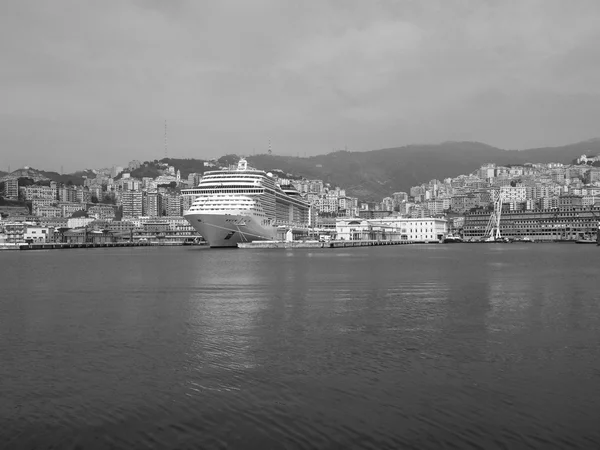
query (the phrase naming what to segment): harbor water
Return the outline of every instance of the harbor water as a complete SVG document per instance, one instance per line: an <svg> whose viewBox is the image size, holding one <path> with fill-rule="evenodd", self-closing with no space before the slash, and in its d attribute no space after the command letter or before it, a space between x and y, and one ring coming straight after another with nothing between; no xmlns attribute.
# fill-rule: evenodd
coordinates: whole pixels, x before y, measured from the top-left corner
<svg viewBox="0 0 600 450"><path fill-rule="evenodd" d="M583 449L600 448L600 280L600 248L591 245L523 244L386 246L344 249L212 250L195 247L160 247L0 252L0 440L2 449L121 449L144 448L175 449L429 449Z"/></svg>

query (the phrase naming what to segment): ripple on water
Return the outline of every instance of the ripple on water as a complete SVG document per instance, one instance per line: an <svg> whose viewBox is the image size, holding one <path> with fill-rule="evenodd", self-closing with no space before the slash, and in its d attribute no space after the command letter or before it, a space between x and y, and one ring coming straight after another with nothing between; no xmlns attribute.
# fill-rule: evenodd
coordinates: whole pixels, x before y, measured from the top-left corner
<svg viewBox="0 0 600 450"><path fill-rule="evenodd" d="M7 255L0 254L0 286L6 295L0 298L0 440L3 448L171 448L178 449L207 448L362 448L366 449L431 448L600 448L598 427L600 356L596 352L600 329L600 308L593 269L600 263L600 254L573 246L530 246L526 251L507 245L498 250L490 246L402 246L345 251L271 252L216 252L179 248L97 253L85 252L48 252L32 257L22 252L5 265ZM96 276L75 277L83 268ZM29 282L22 275L30 272L37 276Z"/></svg>

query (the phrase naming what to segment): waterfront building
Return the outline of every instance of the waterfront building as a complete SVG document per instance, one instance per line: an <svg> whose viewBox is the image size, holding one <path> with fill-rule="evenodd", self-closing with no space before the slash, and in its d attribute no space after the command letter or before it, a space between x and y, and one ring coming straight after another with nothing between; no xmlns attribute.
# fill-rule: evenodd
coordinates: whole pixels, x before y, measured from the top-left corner
<svg viewBox="0 0 600 450"><path fill-rule="evenodd" d="M30 243L44 243L53 241L53 228L41 226L27 226L24 232L23 237L24 241Z"/></svg>
<svg viewBox="0 0 600 450"><path fill-rule="evenodd" d="M529 237L535 240L572 240L595 235L600 218L600 207L567 206L563 203L562 207L520 211L502 211L500 225L501 236L511 238ZM479 211L468 213L465 217L463 232L464 238L477 239L484 237L486 228L490 217L490 212Z"/></svg>
<svg viewBox="0 0 600 450"><path fill-rule="evenodd" d="M11 222L9 223L5 223L4 226L5 242L10 243L24 243L24 237L27 225L23 222Z"/></svg>
<svg viewBox="0 0 600 450"><path fill-rule="evenodd" d="M441 218L426 217L420 218L408 218L396 216L391 216L386 218L376 219L340 219L336 220L336 239L351 240L365 240L374 239L398 241L405 241L429 243L439 242L444 238L447 233L447 219Z"/></svg>

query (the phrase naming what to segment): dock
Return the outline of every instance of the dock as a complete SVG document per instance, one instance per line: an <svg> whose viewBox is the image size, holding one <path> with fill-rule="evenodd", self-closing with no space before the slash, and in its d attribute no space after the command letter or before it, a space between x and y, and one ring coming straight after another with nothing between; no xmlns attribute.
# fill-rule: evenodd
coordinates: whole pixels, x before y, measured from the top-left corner
<svg viewBox="0 0 600 450"><path fill-rule="evenodd" d="M36 250L72 249L106 248L142 247L159 246L181 246L186 244L179 242L114 242L112 243L109 242L105 243L36 243L28 244L24 243L0 246L0 251L21 250L21 251Z"/></svg>
<svg viewBox="0 0 600 450"><path fill-rule="evenodd" d="M397 245L420 244L438 244L440 241L420 242L404 240L333 240L331 241L255 241L237 244L238 248L247 249L284 249L307 248L341 248L360 247L383 246Z"/></svg>

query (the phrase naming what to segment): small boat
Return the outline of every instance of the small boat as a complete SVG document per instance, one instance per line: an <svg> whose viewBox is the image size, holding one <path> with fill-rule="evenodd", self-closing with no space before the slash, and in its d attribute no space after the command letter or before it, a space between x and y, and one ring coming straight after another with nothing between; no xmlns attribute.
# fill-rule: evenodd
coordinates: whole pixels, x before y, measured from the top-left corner
<svg viewBox="0 0 600 450"><path fill-rule="evenodd" d="M528 236L526 236L521 238L517 238L513 241L515 242L524 243L531 243L535 242L533 239Z"/></svg>
<svg viewBox="0 0 600 450"><path fill-rule="evenodd" d="M596 240L588 239L579 239L574 242L577 244L597 244L597 242Z"/></svg>
<svg viewBox="0 0 600 450"><path fill-rule="evenodd" d="M461 243L464 241L458 236L454 236L456 235L449 234L443 239L443 243L445 244L450 243Z"/></svg>

